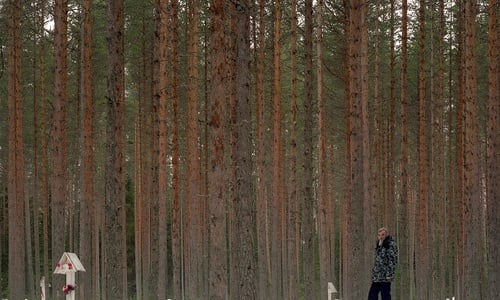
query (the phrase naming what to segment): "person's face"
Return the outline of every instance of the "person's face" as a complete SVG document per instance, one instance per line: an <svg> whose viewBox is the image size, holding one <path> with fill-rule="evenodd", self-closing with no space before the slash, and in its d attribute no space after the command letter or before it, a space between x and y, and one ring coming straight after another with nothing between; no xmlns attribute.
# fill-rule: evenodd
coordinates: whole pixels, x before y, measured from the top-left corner
<svg viewBox="0 0 500 300"><path fill-rule="evenodd" d="M383 230L379 232L378 233L378 239L383 241L386 237L387 236L387 232Z"/></svg>

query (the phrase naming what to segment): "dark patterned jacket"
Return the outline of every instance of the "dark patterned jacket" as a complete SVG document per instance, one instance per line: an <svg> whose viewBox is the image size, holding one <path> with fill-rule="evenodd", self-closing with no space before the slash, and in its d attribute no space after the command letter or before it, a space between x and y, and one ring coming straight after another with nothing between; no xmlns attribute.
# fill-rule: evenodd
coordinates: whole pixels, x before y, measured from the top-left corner
<svg viewBox="0 0 500 300"><path fill-rule="evenodd" d="M389 282L393 280L398 257L398 251L396 243L392 236L387 236L380 246L377 240L375 251L375 257L374 266L372 272L372 282Z"/></svg>

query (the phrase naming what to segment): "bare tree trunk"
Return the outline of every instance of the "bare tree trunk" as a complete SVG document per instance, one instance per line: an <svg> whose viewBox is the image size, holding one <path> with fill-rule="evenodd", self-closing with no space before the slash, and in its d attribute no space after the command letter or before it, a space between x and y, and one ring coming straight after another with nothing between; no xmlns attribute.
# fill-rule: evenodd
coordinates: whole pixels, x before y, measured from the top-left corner
<svg viewBox="0 0 500 300"><path fill-rule="evenodd" d="M314 212L314 205L313 184L314 178L313 174L314 150L313 134L314 120L313 85L313 5L312 0L305 0L305 13L304 20L305 24L304 39L304 91L305 95L304 100L304 137L303 180L303 196L301 205L302 209L302 237L303 243L302 247L303 263L303 268L304 294L313 299L317 298L317 289L315 285L315 269L314 265L315 259L314 243L315 235Z"/></svg>
<svg viewBox="0 0 500 300"><path fill-rule="evenodd" d="M426 94L425 53L425 30L426 22L425 17L426 5L424 0L421 0L419 8L419 69L418 73L419 83L419 116L418 129L419 127L418 144L419 163L418 170L419 195L418 200L418 239L416 242L416 255L419 257L420 263L416 265L416 280L418 288L417 298L421 300L429 299L430 295L429 275L428 271L430 268L429 241L428 208L429 203L428 180L429 175L428 150L427 107Z"/></svg>
<svg viewBox="0 0 500 300"><path fill-rule="evenodd" d="M401 192L398 210L398 224L399 228L398 241L400 273L400 284L398 288L400 291L400 299L411 299L411 286L410 275L413 264L410 263L409 238L409 198L408 153L408 108L407 104L408 82L407 78L408 72L408 11L407 0L402 0L402 34L401 57L401 135Z"/></svg>
<svg viewBox="0 0 500 300"><path fill-rule="evenodd" d="M125 136L124 127L125 123L124 56L124 33L123 0L109 0L108 5L108 33L107 37L108 47L108 100L107 147L108 159L106 168L105 225L104 247L105 251L104 287L106 299L127 299L127 275L126 246L126 215L125 192L124 144Z"/></svg>
<svg viewBox="0 0 500 300"><path fill-rule="evenodd" d="M283 245L284 241L283 234L283 220L285 212L283 207L284 203L282 191L282 134L281 123L282 119L281 104L281 13L281 1L274 1L274 26L273 49L273 75L272 98L272 149L272 183L271 204L272 210L271 215L272 219L271 236L271 271L271 298L276 299L283 297L283 254Z"/></svg>
<svg viewBox="0 0 500 300"><path fill-rule="evenodd" d="M334 254L333 242L334 238L333 217L333 198L329 191L329 184L328 179L332 180L328 175L327 166L328 168L327 138L326 127L327 123L326 118L325 98L323 86L323 0L319 0L316 5L317 35L317 73L318 129L318 209L317 213L318 217L318 243L320 266L320 295L325 295L328 290L328 282L335 282L333 277L334 265Z"/></svg>
<svg viewBox="0 0 500 300"><path fill-rule="evenodd" d="M142 119L142 108L141 97L137 97L136 104L139 109L135 116L134 125L134 186L135 186L134 193L134 243L135 265L136 296L138 300L142 300L142 292L143 288L142 281L142 212L143 201L141 180L143 171L143 165L141 152L142 146L142 127L141 123Z"/></svg>
<svg viewBox="0 0 500 300"><path fill-rule="evenodd" d="M49 272L53 271L49 269L49 223L48 219L49 213L49 185L48 181L49 177L48 170L48 154L47 127L46 100L45 63L45 34L43 30L41 31L40 46L40 111L40 125L41 163L41 170L40 174L41 180L41 190L42 232L43 237L42 239L43 255L42 262L43 266L42 277L46 283L49 279ZM42 0L40 4L40 27L43 28L43 24L45 24L45 2L47 1ZM49 295L44 295L50 299Z"/></svg>
<svg viewBox="0 0 500 300"><path fill-rule="evenodd" d="M345 174L351 174L352 170L351 161L351 155L350 151L351 145L351 122L350 118L351 108L351 69L350 71L351 50L350 17L349 0L343 0L342 4L344 13L343 20L344 46L343 47L344 53L343 58L344 66L344 78L345 86L344 90L345 96L345 151ZM341 286L341 293L343 298L350 296L348 291L350 283L349 277L350 275L348 267L349 252L347 248L349 245L348 240L347 223L350 212L350 201L347 200L351 197L352 189L352 181L350 176L345 176L345 185L343 193L345 201L341 202L340 209L340 224L342 224L340 230L340 250L341 262L339 265L340 270L339 273L340 275L339 286Z"/></svg>
<svg viewBox="0 0 500 300"><path fill-rule="evenodd" d="M477 89L476 34L476 30L477 0L465 0L465 23L464 82L464 128L465 132L464 137L464 205L465 217L464 222L465 232L464 283L465 299L479 298L480 299L485 298L485 289L482 280L482 275L484 270L483 251L483 233L484 231L482 218L483 216L482 210L483 204L481 186L480 158L478 134Z"/></svg>
<svg viewBox="0 0 500 300"><path fill-rule="evenodd" d="M464 0L457 0L458 13L457 38L458 43L457 48L456 62L457 66L457 116L456 135L457 139L456 144L457 190L456 205L458 218L457 253L457 271L456 290L458 299L463 298L464 288L464 270L465 230L464 225L465 221L464 202L464 120L464 65L463 61L464 51Z"/></svg>
<svg viewBox="0 0 500 300"><path fill-rule="evenodd" d="M171 56L172 66L172 108L173 112L172 129L172 156L173 160L172 181L172 191L171 217L170 235L171 241L171 256L172 267L166 269L168 279L170 268L174 274L171 284L167 284L167 295L170 294L175 299L180 299L180 297L177 298L176 288L179 288L179 296L180 294L180 282L176 281L180 279L180 254L181 252L179 247L180 237L174 239L173 235L174 219L174 208L173 203L179 204L181 189L182 186L179 178L180 168L180 156L179 149L180 145L179 132L179 124L178 107L179 103L178 86L178 32L178 4L177 0L170 0L171 10L171 46L172 52ZM178 218L178 210L175 210L176 226L180 225ZM194 153L197 163L197 168L199 165L199 155L197 151ZM195 147L197 147L197 134L193 142L195 142ZM199 179L199 171L196 169L196 175ZM195 190L199 192L199 184Z"/></svg>
<svg viewBox="0 0 500 300"><path fill-rule="evenodd" d="M255 41L258 46L256 61L256 85L255 89L256 99L255 109L256 127L256 163L257 175L256 200L257 246L257 252L259 287L258 291L259 299L266 299L270 297L270 281L271 277L270 256L269 226L268 211L268 179L266 169L267 164L266 147L266 121L264 105L265 101L265 67L266 33L265 12L266 8L264 0L259 0L258 5L259 12L258 23L258 35Z"/></svg>
<svg viewBox="0 0 500 300"><path fill-rule="evenodd" d="M433 173L432 175L433 181L432 196L434 200L432 203L432 228L433 235L432 240L434 255L434 265L433 269L437 271L433 277L433 284L432 288L433 294L432 298L441 299L446 297L445 293L445 249L448 243L444 235L447 217L446 215L445 172L446 167L445 160L445 149L444 120L446 120L444 109L445 102L444 87L444 59L445 55L444 50L445 25L444 12L444 1L440 0L438 4L439 23L437 56L438 62L438 69L434 79L435 87L433 91L433 107L431 111L432 125L432 153L433 161L431 161Z"/></svg>
<svg viewBox="0 0 500 300"><path fill-rule="evenodd" d="M368 52L366 13L367 9L364 0L351 0L349 8L350 22L349 38L350 44L349 54L350 84L350 98L351 104L349 117L350 121L350 128L347 133L351 138L349 151L350 155L350 175L352 189L348 199L347 216L346 224L349 231L347 238L346 245L347 290L343 298L354 299L361 299L365 297L365 290L369 282L370 267L367 258L373 255L368 242L373 235L372 220L373 208L370 203L370 193L369 182L370 178L368 134Z"/></svg>
<svg viewBox="0 0 500 300"><path fill-rule="evenodd" d="M8 167L8 237L8 296L12 299L24 299L26 295L25 277L26 273L25 268L26 241L24 221L25 192L24 187L24 157L23 130L21 71L21 49L20 30L21 0L12 0L8 2L8 86Z"/></svg>
<svg viewBox="0 0 500 300"><path fill-rule="evenodd" d="M291 0L291 15L290 19L291 25L291 29L290 33L291 37L290 45L291 51L291 80L290 123L289 159L288 182L288 209L289 213L287 227L287 248L288 254L287 258L289 266L289 274L288 299L295 300L299 298L300 290L300 265L299 261L300 245L300 234L299 199L297 189L297 133L298 129L297 127L298 107L297 103L298 95L298 72L297 59L298 45L297 41L298 37L297 30L298 23L297 8L297 0Z"/></svg>
<svg viewBox="0 0 500 300"><path fill-rule="evenodd" d="M168 49L169 45L168 40L168 33L167 29L169 25L168 19L169 15L168 4L168 0L158 0L156 3L156 28L157 34L155 35L158 54L158 59L153 60L158 63L157 85L155 89L155 96L158 102L157 118L158 126L158 219L158 260L157 295L152 295L158 299L165 299L167 291L167 259L168 255L167 246L167 218L168 160L168 153L167 149L168 143L168 110L167 108L169 95L168 92Z"/></svg>
<svg viewBox="0 0 500 300"><path fill-rule="evenodd" d="M66 238L65 225L66 216L65 212L66 200L66 123L67 81L67 0L56 0L54 10L55 32L54 43L56 71L55 69L54 80L55 85L54 90L54 102L52 144L52 156L53 166L51 200L52 198L52 213L51 217L52 227L52 261L58 261L65 250L65 242ZM64 278L61 276L54 276L53 284L56 298L62 297L61 289L64 284Z"/></svg>
<svg viewBox="0 0 500 300"><path fill-rule="evenodd" d="M210 235L209 258L209 299L226 299L228 290L227 266L226 219L225 179L224 146L224 134L226 110L225 105L226 93L224 79L226 74L225 55L224 12L224 0L212 0L210 8L211 16L210 24L211 34L210 41L211 75L209 123L209 143L210 151L208 181L208 198Z"/></svg>
<svg viewBox="0 0 500 300"><path fill-rule="evenodd" d="M389 127L389 138L388 140L389 148L387 160L387 181L388 188L387 195L385 198L385 210L384 224L390 228L391 232L396 232L397 226L396 227L397 218L393 217L397 215L397 204L395 200L396 195L395 188L395 167L396 159L395 148L396 136L395 132L396 122L396 92L395 94L396 83L395 74L396 76L395 67L396 50L395 47L395 1L391 0L390 3L391 13L390 11L391 25L390 58L390 102Z"/></svg>
<svg viewBox="0 0 500 300"><path fill-rule="evenodd" d="M34 294L30 295L30 298L34 298L34 295L40 295L41 291L39 284L41 278L40 271L41 262L40 257L41 252L40 231L40 211L41 206L40 197L40 170L39 149L40 123L38 117L38 112L33 115L33 170L33 181L32 186L33 190L32 194L33 202L33 229L34 235L33 239L34 247L34 288L35 286ZM35 57L33 59L33 111L39 112L39 91L40 85L39 64L40 48L38 47L41 39L42 39L42 26L35 28L33 49ZM41 23L38 14L34 23L41 26Z"/></svg>
<svg viewBox="0 0 500 300"><path fill-rule="evenodd" d="M255 213L255 208L252 148L252 117L250 73L250 30L249 26L250 8L250 1L241 1L236 4L235 25L236 56L235 61L236 70L235 85L236 90L235 106L236 146L235 169L235 196L233 206L235 213L235 220L232 246L232 251L237 265L233 267L235 271L232 275L235 279L237 290L231 290L231 298L238 299L257 299L256 262L254 258Z"/></svg>
<svg viewBox="0 0 500 300"><path fill-rule="evenodd" d="M487 231L488 241L488 284L489 290L486 298L493 299L500 298L500 276L496 267L500 264L500 250L496 245L500 245L500 234L498 230L500 227L500 207L498 199L500 198L500 124L500 111L499 66L498 18L498 14L499 4L498 0L490 0L488 8L488 47L489 71L488 76L489 98L489 120L487 130L488 137L487 150L487 196L488 226Z"/></svg>
<svg viewBox="0 0 500 300"><path fill-rule="evenodd" d="M159 142L159 136L160 132L158 115L159 105L159 95L155 89L158 85L159 79L159 66L155 63L158 57L158 52L163 49L148 46L144 51L148 58L147 63L143 66L149 70L149 93L145 93L151 103L148 110L149 130L148 140L150 144L148 153L149 163L149 172L147 181L149 191L148 196L150 200L150 208L149 212L150 220L150 225L149 229L150 239L149 258L148 279L147 291L146 295L149 300L158 296L158 271L160 257L158 252L159 242L159 225L160 211L159 207L160 203L159 192L159 172L158 168L160 155ZM144 78L148 78L147 74ZM149 37L149 30L147 36Z"/></svg>
<svg viewBox="0 0 500 300"><path fill-rule="evenodd" d="M198 133L198 117L197 113L198 97L198 82L199 78L198 71L198 31L199 5L198 1L188 1L188 9L187 7L188 21L187 45L188 53L187 61L188 73L188 92L187 157L187 177L188 179L186 189L187 197L185 206L178 202L173 202L173 214L179 216L178 219L185 215L185 218L173 224L173 239L177 235L180 243L184 243L179 245L183 252L182 260L184 268L176 268L177 272L174 274L175 290L182 288L182 281L185 280L185 287L182 291L182 295L190 299L196 297L196 284L195 277L198 267L195 261L195 255L199 254L194 248L202 246L195 244L197 231L201 231L197 224L202 221L196 217L196 208L199 202L205 202L202 197L201 172L197 139ZM176 228L176 223L182 226L182 231ZM178 279L175 279L176 274Z"/></svg>
<svg viewBox="0 0 500 300"><path fill-rule="evenodd" d="M81 280L80 287L78 294L80 299L94 299L95 295L95 286L93 280L93 271L95 266L93 248L95 236L93 236L94 231L92 226L95 222L94 215L95 210L94 203L94 187L93 183L94 179L94 133L93 82L92 43L92 0L86 0L83 4L83 24L82 29L83 41L82 50L83 54L82 88L82 126L83 130L82 139L83 148L82 153L82 193L80 205L80 258L87 271L80 275Z"/></svg>
<svg viewBox="0 0 500 300"><path fill-rule="evenodd" d="M372 161L372 175L371 182L373 189L372 201L376 206L381 208L374 212L377 224L383 224L383 226L390 226L386 223L388 216L386 206L388 200L384 184L386 177L379 174L386 174L385 154L388 152L384 148L384 129L385 111L381 99L381 74L380 70L381 62L380 46L381 32L380 28L381 10L381 5L380 0L375 1L374 40L374 51L373 81L372 85L373 93L373 100L371 106L373 125L373 132L371 153Z"/></svg>

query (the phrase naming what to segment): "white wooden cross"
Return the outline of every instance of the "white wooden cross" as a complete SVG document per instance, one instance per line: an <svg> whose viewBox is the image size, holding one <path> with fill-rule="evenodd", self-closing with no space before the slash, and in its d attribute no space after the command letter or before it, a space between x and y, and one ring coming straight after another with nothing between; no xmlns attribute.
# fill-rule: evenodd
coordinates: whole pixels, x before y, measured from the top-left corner
<svg viewBox="0 0 500 300"><path fill-rule="evenodd" d="M75 279L75 275L77 271L85 271L85 269L80 261L78 257L75 253L65 252L57 264L55 269L54 274L61 274L66 275L66 284L63 288L66 294L66 300L75 300L75 292L76 286Z"/></svg>

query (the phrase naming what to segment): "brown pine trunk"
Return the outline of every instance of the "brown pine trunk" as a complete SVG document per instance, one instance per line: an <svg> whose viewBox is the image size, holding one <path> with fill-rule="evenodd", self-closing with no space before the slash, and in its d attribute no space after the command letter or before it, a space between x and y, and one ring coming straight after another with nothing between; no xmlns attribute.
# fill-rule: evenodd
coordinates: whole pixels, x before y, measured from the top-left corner
<svg viewBox="0 0 500 300"><path fill-rule="evenodd" d="M445 103L444 92L444 38L445 34L444 1L440 0L438 4L439 24L437 54L432 57L437 56L438 62L438 69L433 80L433 109L431 110L432 126L432 154L433 160L431 161L432 179L432 210L432 237L433 265L433 269L437 270L433 278L432 292L433 292L432 298L437 299L446 298L445 291L445 249L448 243L444 235L446 215L445 178L445 150L444 143L445 139L444 132L444 122L445 118L444 107Z"/></svg>
<svg viewBox="0 0 500 300"><path fill-rule="evenodd" d="M343 298L354 299L361 299L366 296L364 291L369 284L370 268L372 253L369 240L373 239L374 231L371 220L374 209L370 206L369 169L369 159L367 107L368 101L368 68L366 6L365 1L351 0L349 8L350 25L349 36L349 65L350 73L349 84L350 90L349 129L347 133L350 137L350 158L349 165L352 191L349 196L346 210L347 216L346 225L349 232L346 243L347 259L345 267L346 271L347 288Z"/></svg>
<svg viewBox="0 0 500 300"><path fill-rule="evenodd" d="M500 228L500 207L498 199L500 199L500 114L499 63L498 21L498 10L499 2L496 0L489 0L488 15L489 19L488 28L488 55L489 65L488 76L489 98L489 114L487 132L488 136L487 157L487 196L488 226L487 231L488 241L488 287L489 289L487 298L492 299L500 299L500 276L496 266L500 265L500 250L496 245L500 245L500 234L498 228Z"/></svg>
<svg viewBox="0 0 500 300"><path fill-rule="evenodd" d="M408 4L407 0L403 0L402 7L401 29L402 33L401 44L401 193L398 210L398 219L399 233L398 237L399 249L400 283L399 287L400 293L400 299L410 299L411 291L409 249L409 239L408 211L409 203L408 199L409 195L408 164L408 110L407 103L408 83L407 79L408 71Z"/></svg>
<svg viewBox="0 0 500 300"><path fill-rule="evenodd" d="M210 24L210 50L211 74L209 122L209 147L208 194L209 224L210 228L209 259L209 299L225 299L228 290L227 269L226 216L224 147L224 128L226 112L225 107L226 92L224 81L226 73L225 56L224 11L224 0L212 0L210 8L211 15Z"/></svg>
<svg viewBox="0 0 500 300"><path fill-rule="evenodd" d="M38 27L35 31L34 36L33 50L35 55L33 59L33 111L37 112L33 117L33 166L33 181L32 186L33 192L32 196L33 200L33 230L34 234L33 238L34 256L34 280L33 284L35 288L30 298L34 298L34 295L40 295L41 290L39 284L41 276L40 271L41 262L40 257L41 252L40 231L40 211L41 206L40 197L40 181L39 138L40 134L39 130L40 126L38 115L39 109L39 85L40 81L39 68L39 62L40 50L39 45L41 38L41 34L42 28ZM39 15L37 15L34 24L40 24Z"/></svg>
<svg viewBox="0 0 500 300"><path fill-rule="evenodd" d="M343 9L344 13L343 20L344 46L343 44L344 79L345 85L344 91L345 95L345 149L345 155L344 159L345 165L345 174L351 174L351 156L350 152L351 142L351 138L350 134L351 128L350 120L351 102L350 81L351 73L350 66L351 52L350 17L349 0L343 0ZM348 263L348 253L347 248L349 244L348 241L347 222L350 214L350 201L347 201L350 197L352 189L352 182L350 176L345 176L345 185L343 193L345 201L342 201L340 205L340 222L341 226L340 231L340 239L341 243L340 248L341 257L340 270L339 272L340 276L339 286L341 286L341 293L344 298L349 296L348 290L350 285Z"/></svg>
<svg viewBox="0 0 500 300"><path fill-rule="evenodd" d="M25 178L24 173L24 157L23 130L21 74L21 48L20 31L21 1L17 0L8 1L8 22L9 26L8 35L8 147L8 229L9 227L8 236L8 296L12 299L24 299L26 295L25 277L26 273L25 268L25 238L24 213L25 199L24 182Z"/></svg>
<svg viewBox="0 0 500 300"><path fill-rule="evenodd" d="M385 211L384 226L390 227L391 232L396 232L397 228L396 223L398 219L394 217L397 215L397 204L395 200L396 193L395 190L395 166L396 158L395 149L396 135L395 131L396 125L396 92L395 94L396 85L395 58L396 60L395 38L396 40L395 31L395 1L391 0L390 6L391 10L390 16L391 20L391 30L390 53L390 102L389 129L389 138L388 143L389 150L386 158L387 164L387 195L385 198L384 213Z"/></svg>
<svg viewBox="0 0 500 300"><path fill-rule="evenodd" d="M265 0L259 0L258 34L256 43L258 46L258 51L256 61L256 72L255 76L256 80L256 102L255 106L256 112L256 152L257 186L256 205L257 241L258 247L257 253L259 286L258 293L260 299L268 299L270 296L270 278L271 274L269 249L270 251L269 232L267 183L268 181L267 173L266 138L266 131L267 125L264 106L265 100L265 93L264 89L265 83L265 53L266 47L265 8Z"/></svg>
<svg viewBox="0 0 500 300"><path fill-rule="evenodd" d="M104 292L106 299L127 299L127 281L126 240L126 221L124 147L125 135L124 128L125 122L124 59L124 33L123 0L109 0L108 5L108 30L107 34L108 50L108 71L107 75L108 85L108 118L106 133L108 158L106 168L105 218L104 255L106 263L104 267Z"/></svg>
<svg viewBox="0 0 500 300"><path fill-rule="evenodd" d="M297 30L298 19L297 12L297 0L291 0L291 29L290 33L291 39L290 43L291 51L291 89L290 112L290 127L289 156L288 160L290 165L288 171L288 209L289 213L287 227L287 247L288 255L287 257L289 269L289 282L287 295L289 300L295 300L299 298L300 286L300 265L299 261L300 241L300 235L299 200L297 190L297 124L298 108L297 103L298 95L297 56L298 46L297 41L298 37Z"/></svg>
<svg viewBox="0 0 500 300"><path fill-rule="evenodd" d="M237 121L236 92L236 42L236 30L237 6L244 10L244 4L240 6L240 3L232 2L227 5L227 17L225 21L227 27L226 42L227 46L226 55L227 88L228 116L228 133L226 139L229 146L228 154L229 160L227 165L228 171L227 179L228 191L228 220L229 244L228 248L229 264L229 293L230 297L238 297L239 291L239 281L238 264L240 249L238 233L239 228L237 228L239 223L237 219L239 200L236 173L238 172L236 165L237 153L238 127Z"/></svg>
<svg viewBox="0 0 500 300"><path fill-rule="evenodd" d="M93 183L94 179L94 133L93 82L92 43L92 0L87 0L83 2L82 49L83 54L82 61L83 68L82 75L82 136L82 142L83 146L82 155L81 182L83 191L80 204L80 245L79 256L87 271L80 275L79 292L79 299L95 299L95 287L92 279L94 274L93 270L95 265L92 245L94 244L93 227L92 227L95 222L94 215L94 187Z"/></svg>
<svg viewBox="0 0 500 300"><path fill-rule="evenodd" d="M477 73L476 50L476 30L477 0L465 0L465 24L464 81L464 177L464 226L465 232L464 273L464 298L467 299L477 298L481 299L485 298L484 290L485 290L482 280L484 262L483 261L483 229L482 212L483 202L481 195L481 184L480 159L477 117L478 117L477 104Z"/></svg>
<svg viewBox="0 0 500 300"><path fill-rule="evenodd" d="M271 234L272 239L271 242L271 298L276 299L283 297L282 290L283 254L283 221L284 215L282 187L282 146L281 123L282 119L281 106L281 30L281 1L274 1L274 26L273 49L273 75L272 98L272 130L272 162L271 203L272 210L271 215L272 219Z"/></svg>
<svg viewBox="0 0 500 300"><path fill-rule="evenodd" d="M419 10L419 69L418 73L419 85L419 113L418 117L419 119L418 126L419 130L418 139L418 181L419 185L417 231L418 235L416 243L416 254L420 262L416 266L416 280L418 288L417 297L422 300L430 299L430 293L429 276L428 271L430 268L429 243L428 206L429 199L428 188L429 167L428 158L428 144L427 140L428 134L426 110L427 112L425 65L425 1L421 0Z"/></svg>
<svg viewBox="0 0 500 300"><path fill-rule="evenodd" d="M138 300L142 299L142 292L143 288L142 283L142 210L143 203L141 179L143 171L141 154L142 144L142 127L141 123L142 119L142 106L141 99L139 96L135 103L139 109L135 117L134 124L134 188L134 243L135 265L136 296Z"/></svg>
<svg viewBox="0 0 500 300"><path fill-rule="evenodd" d="M380 226L388 226L387 221L386 207L387 199L386 194L384 194L385 188L384 183L387 176L381 176L381 173L385 175L386 167L384 163L385 155L388 152L384 148L384 125L382 121L386 119L384 113L384 106L381 101L381 80L380 67L381 63L380 52L380 19L381 15L380 8L380 0L375 1L374 48L374 57L375 55L373 70L373 103L371 106L373 123L372 152L372 168L374 171L371 178L373 190L373 195L372 200L374 204L381 208L375 212L375 218Z"/></svg>
<svg viewBox="0 0 500 300"><path fill-rule="evenodd" d="M185 206L178 201L174 201L173 206L173 214L179 218L178 225L182 225L182 231L186 234L181 234L181 227L173 223L173 238L178 235L179 245L184 251L182 260L184 268L179 267L174 275L175 290L182 289L182 294L188 298L196 298L196 274L198 270L196 263L196 255L202 254L197 249L201 248L201 245L197 245L196 235L200 233L202 224L198 225L201 221L198 216L197 208L199 202L205 202L202 197L201 172L197 139L198 133L198 117L197 113L198 97L198 82L199 78L198 71L198 31L199 5L198 1L188 1L188 31L187 36L188 62L188 101L187 148L187 185L186 187L187 197ZM182 287L182 281L185 281L185 288ZM179 221L182 217L182 223ZM182 278L185 274L186 278Z"/></svg>
<svg viewBox="0 0 500 300"><path fill-rule="evenodd" d="M456 212L458 217L457 236L457 269L456 292L459 299L463 297L464 289L464 265L465 233L464 224L465 220L464 203L464 78L464 66L463 62L464 50L464 0L457 0L458 11L457 16L457 53L456 57L457 71L457 96L456 137L457 137L456 144L457 194L455 206L457 210Z"/></svg>
<svg viewBox="0 0 500 300"><path fill-rule="evenodd" d="M155 89L155 95L158 105L157 113L158 133L158 154L157 158L158 162L158 242L158 265L157 292L152 295L158 299L165 299L167 291L167 259L168 255L167 250L167 219L168 159L168 153L167 149L168 143L168 111L167 107L169 94L168 93L168 45L168 33L167 29L169 25L168 18L168 0L158 0L156 4L156 36L157 52L158 59L153 61L158 63L157 85Z"/></svg>
<svg viewBox="0 0 500 300"><path fill-rule="evenodd" d="M40 128L41 162L41 168L40 175L41 185L40 187L41 191L42 233L43 236L42 241L43 252L42 263L43 264L42 277L46 283L49 279L49 275L52 270L49 270L49 224L48 220L49 212L49 195L48 152L47 129L46 99L45 64L45 35L43 29L42 32L40 40L40 82ZM40 26L43 28L43 24L45 24L45 1L41 1L40 6Z"/></svg>
<svg viewBox="0 0 500 300"><path fill-rule="evenodd" d="M314 213L314 205L313 182L314 178L313 173L314 151L313 132L312 130L314 125L313 82L313 7L312 0L305 0L305 13L304 20L305 24L304 39L304 90L305 94L304 99L304 124L303 173L303 196L301 205L302 209L302 236L303 243L302 247L303 261L303 268L304 294L313 299L317 298L315 282L315 269L314 265L315 259L314 242L315 236Z"/></svg>
<svg viewBox="0 0 500 300"><path fill-rule="evenodd" d="M148 111L149 129L148 140L150 144L149 149L146 154L149 159L149 169L148 178L145 178L149 190L148 197L150 204L149 214L150 220L149 230L150 240L149 256L148 281L146 297L150 300L158 296L158 277L159 255L158 251L159 243L159 206L160 202L159 195L159 187L158 180L159 172L158 168L159 164L159 131L160 133L158 116L159 104L159 100L158 93L154 90L158 86L159 72L158 64L155 64L158 53L161 49L155 48L151 49L149 43L147 43L144 53L149 59L146 60L145 69L149 70L149 74L145 76L149 86L148 92L146 95L147 99L150 99L150 106Z"/></svg>
<svg viewBox="0 0 500 300"><path fill-rule="evenodd" d="M55 2L54 14L55 28L54 44L55 58L54 90L52 148L52 154L53 166L51 200L52 198L52 213L51 217L52 225L52 261L58 261L65 250L65 241L66 237L65 227L67 223L65 211L66 195L66 115L67 89L67 0L59 0ZM54 276L53 284L56 297L62 297L61 287L63 286L65 281L63 276Z"/></svg>
<svg viewBox="0 0 500 300"><path fill-rule="evenodd" d="M408 124L407 89L408 83L407 78L408 72L407 68L408 64L408 11L407 0L402 0L402 34L401 57L401 148L401 193L398 210L398 218L399 234L397 240L399 244L399 254L400 276L399 280L400 284L398 287L400 295L400 299L411 299L411 286L410 275L413 264L410 264L409 237L409 218L408 214L409 210L409 178L408 173L409 169L408 162Z"/></svg>
<svg viewBox="0 0 500 300"><path fill-rule="evenodd" d="M235 33L236 49L235 65L236 69L235 86L236 95L235 102L236 149L235 166L235 196L233 206L235 213L235 220L232 245L237 246L232 248L232 254L236 257L233 261L237 263L234 274L237 290L231 290L231 298L238 299L257 299L256 262L253 255L254 251L255 217L255 208L252 148L252 117L250 73L250 30L249 26L250 6L250 1L241 1L236 5L235 24Z"/></svg>
<svg viewBox="0 0 500 300"><path fill-rule="evenodd" d="M333 242L334 238L333 217L333 204L332 197L329 190L329 183L328 179L331 179L327 170L328 165L327 140L326 126L327 124L326 117L325 100L323 85L323 27L323 1L319 0L316 5L317 23L317 73L318 129L318 225L318 243L320 266L320 290L323 295L328 289L328 282L335 282L333 277L334 265L334 253Z"/></svg>
<svg viewBox="0 0 500 300"><path fill-rule="evenodd" d="M171 41L172 80L172 107L173 111L172 130L172 152L173 164L172 187L173 191L172 195L171 214L171 256L172 266L167 269L167 278L172 278L172 283L167 285L167 294L176 299L180 299L180 288L179 284L180 274L180 250L179 246L180 237L173 238L174 216L173 203L178 204L180 200L181 186L179 178L180 167L179 138L179 126L178 107L179 103L178 86L178 27L178 4L177 0L171 0ZM179 226L178 211L175 211L176 217L176 226ZM172 269L174 274L173 278L169 276L168 269ZM196 157L198 157L198 152L195 152ZM200 173L196 171L196 177ZM177 287L179 289L177 295L176 291Z"/></svg>

